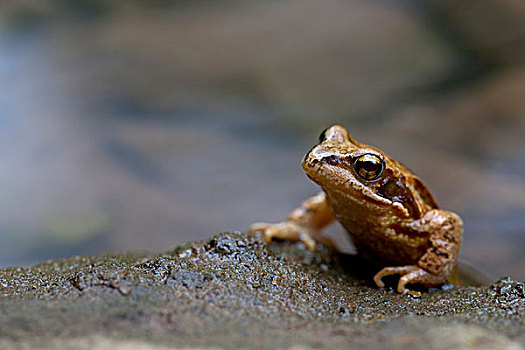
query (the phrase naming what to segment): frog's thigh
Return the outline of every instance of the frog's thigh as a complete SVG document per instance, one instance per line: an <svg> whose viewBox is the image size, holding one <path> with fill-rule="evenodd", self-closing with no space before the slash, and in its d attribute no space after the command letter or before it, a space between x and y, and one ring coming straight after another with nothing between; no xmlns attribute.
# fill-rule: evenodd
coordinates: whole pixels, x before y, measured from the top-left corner
<svg viewBox="0 0 525 350"><path fill-rule="evenodd" d="M426 252L420 258L417 264L418 266L429 273L433 277L432 281L425 284L438 284L444 282L450 274L455 266L461 242L462 232L462 223L460 218L456 214L442 210L433 210L426 213L422 220L427 220L426 224L421 225L428 231L432 233L429 238L429 246Z"/></svg>

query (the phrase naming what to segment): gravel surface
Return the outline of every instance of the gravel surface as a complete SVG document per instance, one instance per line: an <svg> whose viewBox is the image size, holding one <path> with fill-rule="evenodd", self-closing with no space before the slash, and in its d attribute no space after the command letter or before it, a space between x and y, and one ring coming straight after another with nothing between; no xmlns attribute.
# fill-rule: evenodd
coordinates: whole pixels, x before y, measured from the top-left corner
<svg viewBox="0 0 525 350"><path fill-rule="evenodd" d="M161 255L105 255L52 261L30 268L11 268L0 270L0 349L34 348L117 349L140 349L172 347L251 348L332 348L415 349L423 347L430 349L522 349L525 342L525 284L505 277L490 286L445 286L439 289L423 289L420 297L396 294L391 287L378 290L370 279L377 268L352 255L342 255L320 246L316 253L307 252L302 245L280 242L267 246L260 236L248 237L242 233L230 232L217 235L206 241L189 243Z"/></svg>

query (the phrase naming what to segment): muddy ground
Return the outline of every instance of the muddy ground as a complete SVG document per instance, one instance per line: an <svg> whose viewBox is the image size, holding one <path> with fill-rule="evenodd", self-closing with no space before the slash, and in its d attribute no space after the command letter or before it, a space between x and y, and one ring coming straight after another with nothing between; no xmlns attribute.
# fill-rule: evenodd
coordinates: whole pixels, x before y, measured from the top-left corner
<svg viewBox="0 0 525 350"><path fill-rule="evenodd" d="M52 261L29 268L10 268L0 270L0 349L34 348L134 348L139 349L171 347L273 348L343 348L414 349L424 347L428 349L473 348L522 349L525 343L525 284L505 277L488 286L445 286L439 289L423 290L420 297L396 294L392 288L378 289L371 283L371 276L377 269L355 256L339 254L320 246L316 254L309 253L301 244L278 243L267 246L259 236L249 237L240 233L231 232L217 235L205 241L186 244L162 255L105 255Z"/></svg>

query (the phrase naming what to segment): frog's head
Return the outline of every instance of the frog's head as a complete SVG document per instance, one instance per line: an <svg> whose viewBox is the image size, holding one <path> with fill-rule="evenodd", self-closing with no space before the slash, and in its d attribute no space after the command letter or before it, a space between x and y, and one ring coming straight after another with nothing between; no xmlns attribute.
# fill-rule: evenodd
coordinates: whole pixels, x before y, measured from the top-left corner
<svg viewBox="0 0 525 350"><path fill-rule="evenodd" d="M304 170L311 179L323 188L328 194L336 192L361 203L365 202L369 206L392 208L399 216L417 218L421 217L422 213L430 208L438 208L432 195L420 179L413 174L408 168L393 159L377 148L355 141L345 128L335 125L324 130L319 137L319 143L308 152L303 159L302 164Z"/></svg>

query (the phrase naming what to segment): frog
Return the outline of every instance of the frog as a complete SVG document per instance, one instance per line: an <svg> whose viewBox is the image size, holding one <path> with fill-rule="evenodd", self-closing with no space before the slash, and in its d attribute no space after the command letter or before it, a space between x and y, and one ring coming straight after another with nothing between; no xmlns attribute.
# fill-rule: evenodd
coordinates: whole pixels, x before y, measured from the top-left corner
<svg viewBox="0 0 525 350"><path fill-rule="evenodd" d="M381 268L373 277L376 287L385 288L384 277L394 275L399 277L395 290L399 293L411 293L413 286L436 287L444 284L455 269L463 235L463 222L458 214L439 208L433 195L423 181L404 165L389 156L378 148L356 141L345 128L339 125L333 125L322 132L316 145L303 157L302 167L308 177L322 189L319 193L306 200L282 222L276 223L261 222L252 224L248 230L249 235L261 231L267 244L276 239L303 243L308 250L315 251L317 244L334 245L331 241L322 234L323 229L337 220L349 235L359 255Z"/></svg>

